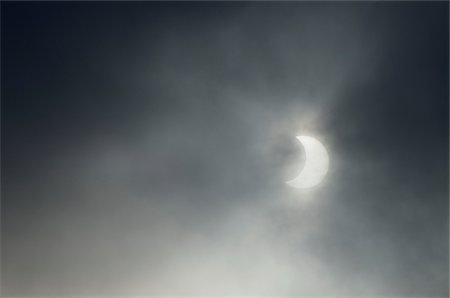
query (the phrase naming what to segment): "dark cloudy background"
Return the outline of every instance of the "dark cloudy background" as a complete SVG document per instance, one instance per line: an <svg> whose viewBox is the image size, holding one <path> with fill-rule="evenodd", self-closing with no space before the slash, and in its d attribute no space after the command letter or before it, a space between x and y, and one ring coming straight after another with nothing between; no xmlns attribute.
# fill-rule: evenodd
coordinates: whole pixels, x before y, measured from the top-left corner
<svg viewBox="0 0 450 298"><path fill-rule="evenodd" d="M395 296L448 296L448 167L449 163L448 46L448 2L299 2L193 3L109 2L2 3L2 296L260 295ZM298 134L314 135L324 143L330 154L330 173L318 188L299 192L283 184L298 173L304 160L304 151L294 137Z"/></svg>

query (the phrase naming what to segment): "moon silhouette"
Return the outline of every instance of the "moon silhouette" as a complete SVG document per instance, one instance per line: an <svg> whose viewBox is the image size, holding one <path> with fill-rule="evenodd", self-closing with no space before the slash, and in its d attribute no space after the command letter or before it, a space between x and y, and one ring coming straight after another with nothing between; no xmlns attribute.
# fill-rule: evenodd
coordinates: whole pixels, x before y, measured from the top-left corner
<svg viewBox="0 0 450 298"><path fill-rule="evenodd" d="M286 182L290 186L296 188L310 188L315 186L319 184L325 177L328 171L329 167L329 156L327 151L323 144L316 139L312 137L306 136L297 136L296 138L301 142L304 148L305 154L305 162L302 170L299 175L295 178L291 180Z"/></svg>

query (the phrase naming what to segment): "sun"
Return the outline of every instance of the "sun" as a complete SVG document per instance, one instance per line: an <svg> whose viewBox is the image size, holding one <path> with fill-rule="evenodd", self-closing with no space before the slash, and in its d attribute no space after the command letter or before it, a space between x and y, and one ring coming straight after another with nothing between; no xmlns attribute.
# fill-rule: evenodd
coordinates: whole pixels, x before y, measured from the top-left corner
<svg viewBox="0 0 450 298"><path fill-rule="evenodd" d="M316 186L322 182L326 175L328 171L329 167L329 155L326 149L322 143L316 139L312 137L308 136L297 136L296 138L301 142L304 148L305 152L305 162L303 168L297 177L293 179L286 182L289 186L296 188L311 188Z"/></svg>

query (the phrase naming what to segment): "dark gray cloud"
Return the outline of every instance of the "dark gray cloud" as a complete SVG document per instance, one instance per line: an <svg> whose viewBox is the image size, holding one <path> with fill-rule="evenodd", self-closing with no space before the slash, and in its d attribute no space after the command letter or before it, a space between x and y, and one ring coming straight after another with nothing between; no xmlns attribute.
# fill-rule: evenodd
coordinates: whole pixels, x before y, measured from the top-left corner
<svg viewBox="0 0 450 298"><path fill-rule="evenodd" d="M448 3L443 2L239 3L6 3L2 10L2 113L2 292L3 296L198 295L448 296ZM289 188L283 183L295 174L304 160L303 149L294 141L297 134L311 134L322 140L330 152L331 167L325 182L317 189L300 192Z"/></svg>

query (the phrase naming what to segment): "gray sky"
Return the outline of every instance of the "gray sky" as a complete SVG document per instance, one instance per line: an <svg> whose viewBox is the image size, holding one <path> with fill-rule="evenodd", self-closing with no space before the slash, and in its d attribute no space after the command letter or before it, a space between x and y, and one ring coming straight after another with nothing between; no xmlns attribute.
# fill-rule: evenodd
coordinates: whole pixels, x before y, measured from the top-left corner
<svg viewBox="0 0 450 298"><path fill-rule="evenodd" d="M251 2L179 3L175 2L89 3L83 2L33 3L2 3L2 296L258 295L333 296L448 296L448 164L448 77L448 2ZM304 162L304 150L294 137L299 134L314 135L323 142L330 154L330 170L324 182L315 189L300 191L290 188L283 182L295 176Z"/></svg>

